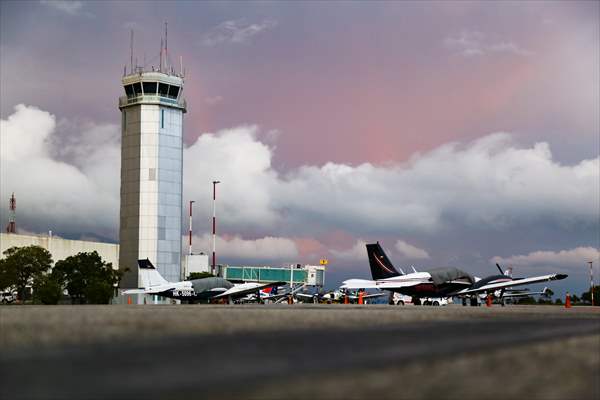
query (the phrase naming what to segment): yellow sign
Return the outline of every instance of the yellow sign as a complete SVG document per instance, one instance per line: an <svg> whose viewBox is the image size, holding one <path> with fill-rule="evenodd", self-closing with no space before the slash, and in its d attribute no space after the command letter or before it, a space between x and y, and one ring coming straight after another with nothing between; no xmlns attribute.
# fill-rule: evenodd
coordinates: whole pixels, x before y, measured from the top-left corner
<svg viewBox="0 0 600 400"><path fill-rule="evenodd" d="M326 259L321 259L320 262L321 265L326 265L328 264L328 260Z"/></svg>

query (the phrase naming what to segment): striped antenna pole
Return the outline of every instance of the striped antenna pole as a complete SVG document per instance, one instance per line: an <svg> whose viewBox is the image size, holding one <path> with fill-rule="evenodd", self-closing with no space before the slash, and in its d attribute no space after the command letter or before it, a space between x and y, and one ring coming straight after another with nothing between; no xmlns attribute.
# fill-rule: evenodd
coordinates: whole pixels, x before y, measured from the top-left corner
<svg viewBox="0 0 600 400"><path fill-rule="evenodd" d="M216 269L216 185L221 182L219 181L213 181L213 218L212 222L213 234L213 241L212 262L212 266L211 271L213 275L215 275Z"/></svg>
<svg viewBox="0 0 600 400"><path fill-rule="evenodd" d="M189 254L191 257L192 253L192 206L195 201L189 201Z"/></svg>
<svg viewBox="0 0 600 400"><path fill-rule="evenodd" d="M593 273L593 263L594 262L590 261L588 263L590 267L590 285L591 299L591 303L593 307L594 305L594 292Z"/></svg>

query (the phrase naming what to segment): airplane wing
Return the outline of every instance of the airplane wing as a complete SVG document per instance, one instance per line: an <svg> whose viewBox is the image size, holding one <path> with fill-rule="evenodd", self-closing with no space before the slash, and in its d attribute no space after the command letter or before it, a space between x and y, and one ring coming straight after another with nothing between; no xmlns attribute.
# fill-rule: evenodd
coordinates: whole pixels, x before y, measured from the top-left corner
<svg viewBox="0 0 600 400"><path fill-rule="evenodd" d="M474 294L475 293L486 292L499 289L540 282L565 279L569 275L563 274L552 274L541 276L517 279L510 281L488 284L475 289L467 289L457 292L456 295Z"/></svg>
<svg viewBox="0 0 600 400"><path fill-rule="evenodd" d="M343 282L343 284L339 287L342 289L374 289L379 288L376 281L371 280L357 279L351 279Z"/></svg>
<svg viewBox="0 0 600 400"><path fill-rule="evenodd" d="M542 291L534 292L530 291L514 292L506 292L502 294L503 299L504 298L511 297L522 297L534 295L539 295L537 294L543 295L547 293L549 288L545 287Z"/></svg>
<svg viewBox="0 0 600 400"><path fill-rule="evenodd" d="M296 293L295 296L307 299L311 299L315 297L316 296L312 294L300 293Z"/></svg>
<svg viewBox="0 0 600 400"><path fill-rule="evenodd" d="M211 298L217 298L230 297L234 298L239 297L245 295L249 293L254 293L258 291L269 287L285 285L287 282L275 282L262 284L260 283L251 282L251 283L238 284L227 290Z"/></svg>
<svg viewBox="0 0 600 400"><path fill-rule="evenodd" d="M375 298L379 297L388 296L388 294L384 293L375 293L373 294L365 294L363 295L363 299ZM350 295L348 295L349 299L353 299L354 300L359 298L359 296L354 294Z"/></svg>
<svg viewBox="0 0 600 400"><path fill-rule="evenodd" d="M170 290L175 288L175 286L158 286L156 287L152 287L144 289L130 289L123 292L121 293L126 294L155 294Z"/></svg>

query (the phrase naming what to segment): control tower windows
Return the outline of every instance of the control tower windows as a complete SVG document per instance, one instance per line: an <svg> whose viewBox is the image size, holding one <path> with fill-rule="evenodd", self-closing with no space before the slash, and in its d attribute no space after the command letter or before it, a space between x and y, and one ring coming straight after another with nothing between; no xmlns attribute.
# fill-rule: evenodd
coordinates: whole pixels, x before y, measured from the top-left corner
<svg viewBox="0 0 600 400"><path fill-rule="evenodd" d="M179 92L179 88L180 87L171 85L169 88L168 97L175 99L177 98Z"/></svg>
<svg viewBox="0 0 600 400"><path fill-rule="evenodd" d="M142 91L141 83L139 82L135 83L133 85L134 92L136 97L139 96L140 96L143 94Z"/></svg>
<svg viewBox="0 0 600 400"><path fill-rule="evenodd" d="M147 95L156 95L157 91L157 83L155 82L143 82L143 86L144 94Z"/></svg>
<svg viewBox="0 0 600 400"><path fill-rule="evenodd" d="M158 89L160 97L161 96L167 97L169 85L161 83L159 83Z"/></svg>
<svg viewBox="0 0 600 400"><path fill-rule="evenodd" d="M134 97L133 85L126 85L125 87L125 91L128 98L130 98Z"/></svg>

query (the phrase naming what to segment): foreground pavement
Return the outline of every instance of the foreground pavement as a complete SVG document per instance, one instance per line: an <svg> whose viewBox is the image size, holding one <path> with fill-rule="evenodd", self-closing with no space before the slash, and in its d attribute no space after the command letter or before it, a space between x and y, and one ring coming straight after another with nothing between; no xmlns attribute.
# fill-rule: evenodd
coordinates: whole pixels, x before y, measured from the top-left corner
<svg viewBox="0 0 600 400"><path fill-rule="evenodd" d="M240 398L446 398L450 399L507 398L598 398L600 394L600 308L565 308L549 306L480 307L417 307L320 305L234 306L114 306L0 307L0 398L173 398L177 396Z"/></svg>

